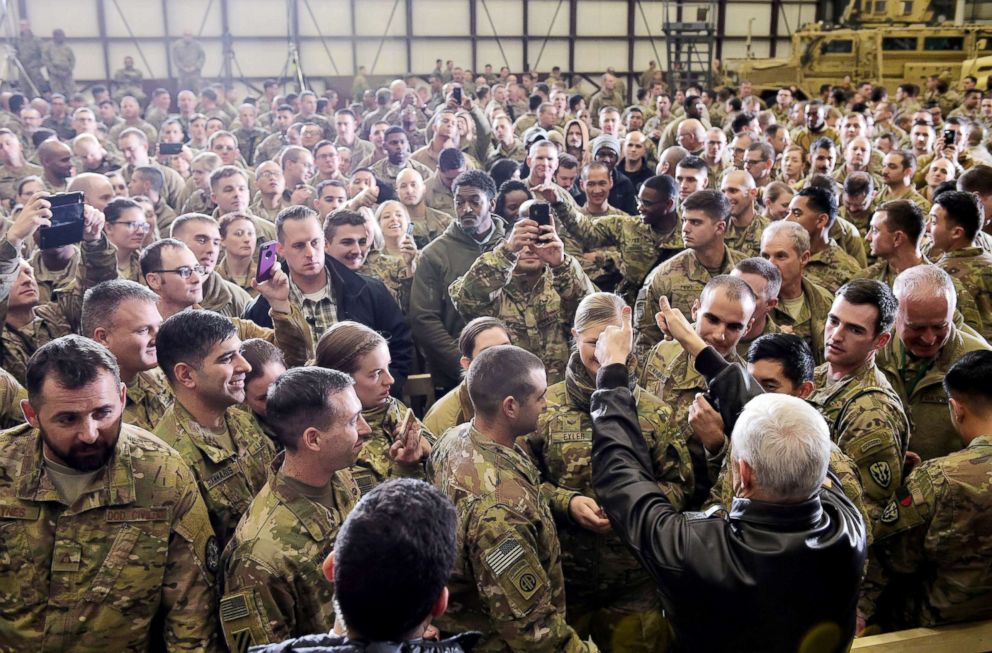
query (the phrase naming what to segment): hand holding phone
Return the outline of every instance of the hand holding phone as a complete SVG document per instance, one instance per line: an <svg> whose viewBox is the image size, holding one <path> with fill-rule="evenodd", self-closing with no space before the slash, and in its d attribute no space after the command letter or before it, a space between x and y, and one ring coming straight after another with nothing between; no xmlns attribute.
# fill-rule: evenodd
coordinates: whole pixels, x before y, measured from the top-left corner
<svg viewBox="0 0 992 653"><path fill-rule="evenodd" d="M260 245L259 254L259 259L256 274L256 282L261 283L266 282L272 278L277 263L276 246L276 241L269 241Z"/></svg>
<svg viewBox="0 0 992 653"><path fill-rule="evenodd" d="M396 440L402 440L405 438L410 425L410 422L413 417L413 412L411 408L407 408L397 427L397 431Z"/></svg>
<svg viewBox="0 0 992 653"><path fill-rule="evenodd" d="M538 203L530 205L529 214L530 219L536 222L540 228L540 226L551 226L550 205L543 203Z"/></svg>
<svg viewBox="0 0 992 653"><path fill-rule="evenodd" d="M453 90L453 97L456 103L461 106L463 99L463 91L461 87L455 87Z"/></svg>
<svg viewBox="0 0 992 653"><path fill-rule="evenodd" d="M52 226L39 228L38 232L40 249L51 249L82 242L84 234L84 196L82 192L52 194L47 198L50 205L51 217L50 222Z"/></svg>

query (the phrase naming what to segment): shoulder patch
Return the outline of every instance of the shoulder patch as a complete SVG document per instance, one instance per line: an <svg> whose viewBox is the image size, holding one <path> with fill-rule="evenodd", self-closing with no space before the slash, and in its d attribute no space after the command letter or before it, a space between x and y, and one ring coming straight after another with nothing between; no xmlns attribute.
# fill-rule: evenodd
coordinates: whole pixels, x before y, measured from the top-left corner
<svg viewBox="0 0 992 653"><path fill-rule="evenodd" d="M522 546L515 540L511 538L507 538L484 555L484 561L496 576L501 576L507 572L514 564L524 556L524 551Z"/></svg>
<svg viewBox="0 0 992 653"><path fill-rule="evenodd" d="M881 445L882 443L881 439L877 438L872 439L867 441L860 446L860 452L865 453Z"/></svg>
<svg viewBox="0 0 992 653"><path fill-rule="evenodd" d="M882 512L880 517L880 521L885 524L891 524L898 520L899 516L899 507L896 500L891 500L886 506Z"/></svg>
<svg viewBox="0 0 992 653"><path fill-rule="evenodd" d="M873 480L882 488L887 488L891 485L892 476L889 464L884 461L879 461L869 465L869 472Z"/></svg>
<svg viewBox="0 0 992 653"><path fill-rule="evenodd" d="M205 560L204 562L208 570L213 573L217 572L219 565L219 548L216 536L211 535L207 540L205 552Z"/></svg>
<svg viewBox="0 0 992 653"><path fill-rule="evenodd" d="M514 566L508 579L515 589L520 593L524 600L529 600L540 589L541 583L538 575L529 563L525 563Z"/></svg>

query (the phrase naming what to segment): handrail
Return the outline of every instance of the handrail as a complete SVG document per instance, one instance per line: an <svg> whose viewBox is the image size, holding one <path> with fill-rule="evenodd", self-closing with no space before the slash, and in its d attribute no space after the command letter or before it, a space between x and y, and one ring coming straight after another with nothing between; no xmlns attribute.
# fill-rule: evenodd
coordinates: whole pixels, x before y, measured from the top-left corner
<svg viewBox="0 0 992 653"><path fill-rule="evenodd" d="M918 628L870 636L855 640L851 650L866 653L981 653L992 650L992 621L971 622L928 628Z"/></svg>

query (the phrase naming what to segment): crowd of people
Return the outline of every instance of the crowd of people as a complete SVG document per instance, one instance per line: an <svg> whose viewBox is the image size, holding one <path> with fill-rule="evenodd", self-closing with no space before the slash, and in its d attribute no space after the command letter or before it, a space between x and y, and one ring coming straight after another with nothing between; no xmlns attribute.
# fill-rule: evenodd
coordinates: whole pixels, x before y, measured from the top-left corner
<svg viewBox="0 0 992 653"><path fill-rule="evenodd" d="M655 62L630 87L611 70L588 95L564 73L472 72L440 59L434 72L371 83L361 68L349 89L289 92L275 79L249 97L202 79L203 52L189 34L173 46L179 92L147 87L137 70L80 92L71 76L75 59L61 34L41 45L23 22L18 48L26 78L0 94L0 311L3 317L0 381L0 433L0 648L14 650L356 650L386 640L416 651L845 651L855 635L992 617L992 226L992 98L967 77L958 91L938 76L894 91L844 78L811 99L785 83L767 105L744 79L669 88ZM76 242L50 244L64 198L82 197ZM408 375L429 375L427 407L403 397Z"/></svg>

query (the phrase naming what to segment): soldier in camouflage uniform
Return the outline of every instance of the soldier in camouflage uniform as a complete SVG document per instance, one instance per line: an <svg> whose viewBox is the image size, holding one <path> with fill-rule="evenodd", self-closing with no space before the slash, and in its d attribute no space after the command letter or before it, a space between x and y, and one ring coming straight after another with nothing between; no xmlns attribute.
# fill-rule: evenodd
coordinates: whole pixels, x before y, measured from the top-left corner
<svg viewBox="0 0 992 653"><path fill-rule="evenodd" d="M43 49L43 61L48 73L51 92L60 93L67 98L72 97L76 92L73 74L76 61L73 50L65 42L65 32L61 29L54 29L52 41L46 43Z"/></svg>
<svg viewBox="0 0 992 653"><path fill-rule="evenodd" d="M730 218L725 236L725 244L729 249L743 253L748 257L760 255L761 234L766 226L770 223L770 219L758 214L754 209L758 191L750 174L742 170L731 170L722 178L720 189L730 204Z"/></svg>
<svg viewBox="0 0 992 653"><path fill-rule="evenodd" d="M579 301L596 290L576 259L564 253L564 246L553 225L540 226L528 216L535 202L531 199L520 207L521 218L515 222L510 236L491 251L482 254L464 275L451 284L449 292L453 304L466 321L485 315L500 318L507 326L512 342L542 359L545 364L549 380L555 383L565 378L565 366L568 360L568 336Z"/></svg>
<svg viewBox="0 0 992 653"><path fill-rule="evenodd" d="M496 346L483 352L471 363L466 381L477 414L473 421L448 432L430 458L430 472L434 485L454 503L458 519L458 554L449 587L450 595L447 613L436 622L443 633L477 630L485 635L476 650L482 653L518 651L575 653L598 650L593 644L585 644L566 622L565 591L560 547L552 513L541 491L539 473L514 440L533 431L545 406L546 380L542 363L533 354L512 346Z"/></svg>
<svg viewBox="0 0 992 653"><path fill-rule="evenodd" d="M217 543L193 475L175 451L143 430L121 423L120 381L113 357L103 347L76 335L48 342L31 360L31 376L35 381L24 404L29 424L0 433L0 624L4 650L51 652L149 650L159 647L173 651L217 651L214 582L218 559ZM83 436L79 423L89 423Z"/></svg>
<svg viewBox="0 0 992 653"><path fill-rule="evenodd" d="M623 279L617 291L631 303L636 300L636 293L652 269L684 250L677 208L677 190L669 177L658 176L646 179L638 193L639 217L619 215L590 219L578 212L569 210L569 206L556 198L552 206L558 223L573 237L584 250L597 250L603 247L614 247L619 251L620 269Z"/></svg>
<svg viewBox="0 0 992 653"><path fill-rule="evenodd" d="M177 451L192 469L210 514L210 518L222 549L253 498L266 482L268 469L275 454L273 443L256 428L250 415L233 407L245 400L244 377L250 367L240 353L240 342L235 325L227 318L205 310L189 310L174 315L163 322L156 341L159 364L169 381L175 395L175 401L162 418L154 432Z"/></svg>
<svg viewBox="0 0 992 653"><path fill-rule="evenodd" d="M913 425L913 434L909 448L924 460L946 455L959 450L963 446L947 411L948 398L942 386L943 379L951 365L968 352L991 349L982 338L954 326L955 292L950 276L933 265L921 265L910 268L898 276L893 291L899 303L895 326L896 337L877 355L876 362L900 397Z"/></svg>
<svg viewBox="0 0 992 653"><path fill-rule="evenodd" d="M412 287L413 275L410 267L402 257L394 256L381 251L372 250L367 257L359 273L378 279L385 285L405 315L409 310L410 295Z"/></svg>
<svg viewBox="0 0 992 653"><path fill-rule="evenodd" d="M885 505L875 535L874 557L893 578L889 593L895 601L890 625L895 628L929 626L950 622L986 619L992 617L992 568L988 563L992 550L992 501L992 423L989 419L990 393L992 386L992 352L978 351L967 354L951 367L943 381L955 423L965 445L963 450L925 462L913 471Z"/></svg>
<svg viewBox="0 0 992 653"><path fill-rule="evenodd" d="M371 431L361 416L361 403L353 390L351 378L341 372L311 367L293 369L279 376L269 389L265 418L277 431L278 441L287 447L273 462L270 479L255 498L241 520L223 555L225 595L220 603L221 625L230 651L243 652L251 645L276 642L303 635L330 631L334 624L334 587L323 578L322 563L333 547L337 532L360 492L345 469L354 463L359 449Z"/></svg>
<svg viewBox="0 0 992 653"><path fill-rule="evenodd" d="M822 414L830 428L832 441L857 464L865 492L865 500L872 526L878 523L885 502L901 481L904 458L908 447L910 426L900 399L875 363L875 353L889 342L891 325L896 317L896 301L888 287L877 281L855 280L840 288L831 308L824 334L826 362L814 371L815 389L808 400Z"/></svg>
<svg viewBox="0 0 992 653"><path fill-rule="evenodd" d="M20 78L24 93L33 94L40 93L45 80L41 70L44 63L43 58L43 42L33 34L28 20L20 20L20 32L15 44L17 57L27 73L27 78L22 72Z"/></svg>
<svg viewBox="0 0 992 653"><path fill-rule="evenodd" d="M195 92L200 91L201 73L205 60L205 53L201 45L193 39L193 35L188 32L183 35L182 39L175 41L170 48L174 66L177 70L177 89L182 90L189 90Z"/></svg>
<svg viewBox="0 0 992 653"><path fill-rule="evenodd" d="M0 428L11 428L23 422L24 418L21 409L21 401L28 398L26 391L14 377L0 367Z"/></svg>
<svg viewBox="0 0 992 653"><path fill-rule="evenodd" d="M364 325L349 320L333 324L321 337L316 350L316 365L350 374L355 381L355 390L362 405L362 416L372 433L364 443L356 463L349 469L362 495L389 478L400 477L425 478L424 463L435 437L411 414L406 433L400 433L400 426L410 409L390 394L395 378L388 372L391 361L388 343L383 336ZM408 440L411 445L400 445Z"/></svg>
<svg viewBox="0 0 992 653"><path fill-rule="evenodd" d="M699 439L694 436L688 421L688 415L697 393L707 392L706 380L695 367L695 360L678 342L663 340L651 349L640 366L639 385L662 399L672 410L672 423L688 446L694 470L694 487L687 490L686 502L689 509L697 509L705 499L715 478L710 476L707 457ZM694 329L699 336L729 362L744 363L735 350L739 340L748 332L756 304L756 297L748 285L741 279L721 274L708 282L700 294L691 314L695 322ZM669 305L665 299L663 306Z"/></svg>
<svg viewBox="0 0 992 653"><path fill-rule="evenodd" d="M687 197L683 204L682 237L687 249L657 267L648 275L638 295L635 311L635 324L638 334L635 344L635 354L640 361L648 350L663 338L654 318L661 296L666 297L671 305L685 313L690 313L703 288L714 276L729 274L737 263L746 257L740 253L727 248L723 242L729 215L729 203L719 191L700 190Z"/></svg>
<svg viewBox="0 0 992 653"><path fill-rule="evenodd" d="M857 274L861 269L861 265L841 248L829 235L829 231L836 221L837 211L837 203L832 193L819 187L808 187L800 191L791 200L787 220L802 225L810 237L810 256L804 270L804 275L812 281L832 293Z"/></svg>
<svg viewBox="0 0 992 653"><path fill-rule="evenodd" d="M983 220L977 199L970 193L958 191L948 191L938 196L930 214L930 235L935 246L945 253L934 263L960 282L975 301L981 322L980 334L987 340L992 338L992 256L977 246L976 239Z"/></svg>
<svg viewBox="0 0 992 653"><path fill-rule="evenodd" d="M652 580L619 539L609 529L607 520L597 514L600 509L591 482L592 426L589 404L599 364L593 354L599 334L611 323L619 326L624 301L614 295L599 292L582 301L574 324L578 349L571 355L565 380L548 388L548 410L540 417L537 430L526 438L529 451L541 473L542 489L556 520L562 551L562 567L566 583L568 621L581 636L590 636L603 651L654 651L662 649L667 639L667 630ZM682 433L673 426L671 409L639 386L633 389L641 431L651 452L657 482L672 504L681 510L692 487L692 466Z"/></svg>
<svg viewBox="0 0 992 653"><path fill-rule="evenodd" d="M18 254L24 241L31 237L39 226L47 222L48 202L44 199L37 199L25 207L0 241L0 297L4 300L0 306L0 313L4 318L2 367L23 383L28 360L37 348L51 340L78 331L83 295L86 290L104 280L116 278L116 253L103 230L103 215L87 205L85 209L84 241L80 245L83 263L78 267L79 275L55 293L55 301L37 304L37 286L30 267L20 259Z"/></svg>

